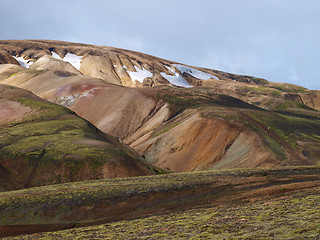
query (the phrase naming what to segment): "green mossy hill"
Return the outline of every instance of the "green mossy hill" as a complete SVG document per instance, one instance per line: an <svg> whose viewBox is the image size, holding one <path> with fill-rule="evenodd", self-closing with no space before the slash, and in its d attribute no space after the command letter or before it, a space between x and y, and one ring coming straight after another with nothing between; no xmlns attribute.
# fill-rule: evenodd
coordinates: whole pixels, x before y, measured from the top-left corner
<svg viewBox="0 0 320 240"><path fill-rule="evenodd" d="M209 113L209 115L226 119L228 121L237 122L238 124L242 124L258 133L261 137L267 148L271 150L284 165L310 165L308 164L318 165L320 157L320 114L318 111L301 109L295 109L282 111L252 110L241 109L239 112L227 112L220 115L218 110L217 113ZM292 156L295 160L293 161L289 160ZM287 160L286 163L282 160Z"/></svg>
<svg viewBox="0 0 320 240"><path fill-rule="evenodd" d="M301 162L297 164L319 164L320 154L319 147L320 149L320 114L316 111L302 111L298 110L294 111L252 111L248 112L248 116L254 121L248 122L251 128L259 132L263 138L267 146L281 158L286 158L283 152L283 148L281 151L280 145L287 144L287 151L289 150L294 151L303 158L307 159L305 163Z"/></svg>
<svg viewBox="0 0 320 240"><path fill-rule="evenodd" d="M205 118L210 117L222 118L227 121L231 121L239 125L252 129L260 135L266 147L273 152L283 165L315 165L319 164L320 154L320 112L298 102L281 100L274 110L266 110L252 105L233 97L226 95L213 92L210 88L201 88L178 89L166 87L158 90L157 97L165 102L169 103L173 114L173 117L187 109L197 109L201 112L201 116ZM164 127L155 132L153 136L158 136L179 125L182 122L175 122ZM249 88L256 91L260 91L272 94L273 91L279 92L281 91L262 86Z"/></svg>
<svg viewBox="0 0 320 240"><path fill-rule="evenodd" d="M118 172L109 172L107 175L102 173L102 167L106 164L112 169L122 168L126 172L130 172L130 167L134 168L135 174L139 174L139 170L142 175L153 172L152 168L139 160L132 153L119 143L115 141L110 142L103 137L99 130L91 124L66 108L43 100L34 96L30 97L30 92L23 96L19 95L6 98L9 100L17 102L32 109L31 113L26 116L21 120L17 121L7 122L0 124L0 163L4 169L19 180L18 188L81 180L85 180L116 176Z"/></svg>

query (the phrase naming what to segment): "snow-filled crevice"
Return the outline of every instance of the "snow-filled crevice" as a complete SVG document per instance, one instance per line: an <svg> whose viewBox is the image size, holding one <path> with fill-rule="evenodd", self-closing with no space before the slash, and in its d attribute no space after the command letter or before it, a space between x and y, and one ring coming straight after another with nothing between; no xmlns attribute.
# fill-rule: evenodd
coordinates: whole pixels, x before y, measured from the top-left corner
<svg viewBox="0 0 320 240"><path fill-rule="evenodd" d="M163 77L172 84L177 86L189 88L190 87L192 87L183 77L172 68L167 66L165 66L169 71L169 72L173 74L174 75L169 75L163 72L160 73L162 76Z"/></svg>
<svg viewBox="0 0 320 240"><path fill-rule="evenodd" d="M136 80L140 82L141 83L143 83L143 81L145 78L152 77L153 75L152 73L144 68L141 69L136 66L134 66L134 67L136 71L136 72L131 71L127 71L127 73L128 73L130 77L133 82Z"/></svg>
<svg viewBox="0 0 320 240"><path fill-rule="evenodd" d="M71 53L67 53L64 58L62 58L56 53L52 51L51 50L52 57L56 59L62 60L69 63L74 66L77 70L79 70L81 66L81 63L83 56L79 56Z"/></svg>
<svg viewBox="0 0 320 240"><path fill-rule="evenodd" d="M196 78L201 80L205 80L214 79L219 80L219 78L211 74L207 73L204 72L193 68L178 64L173 64L173 66L177 68L182 74L185 73L187 73Z"/></svg>
<svg viewBox="0 0 320 240"><path fill-rule="evenodd" d="M13 58L15 58L22 67L29 68L31 64L32 66L33 62L33 61L29 59L27 60L25 60L22 56L20 57L13 56Z"/></svg>

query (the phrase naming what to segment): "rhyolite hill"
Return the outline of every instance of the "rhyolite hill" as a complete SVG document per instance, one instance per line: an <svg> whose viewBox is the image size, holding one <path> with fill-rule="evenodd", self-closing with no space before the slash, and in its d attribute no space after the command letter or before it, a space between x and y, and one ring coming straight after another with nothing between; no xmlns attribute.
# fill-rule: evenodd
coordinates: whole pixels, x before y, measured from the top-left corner
<svg viewBox="0 0 320 240"><path fill-rule="evenodd" d="M106 134L114 137L131 148L146 161L158 167L175 172L181 172L230 168L245 168L303 165L317 165L320 160L320 92L310 90L296 85L270 82L264 79L238 75L210 69L190 66L141 53L116 48L47 40L9 40L0 42L0 83L26 89L41 98L68 108ZM9 163L5 157L11 155L26 157L26 148L21 145L10 149L1 144L1 162ZM118 168L108 168L109 173L102 177L110 177L124 175ZM42 153L50 152L50 144L43 143L42 148L35 156L40 158ZM3 131L13 131L15 126L3 121L0 116ZM76 176L81 176L85 168L79 167L73 171ZM150 174L150 166L147 171L132 171L139 175ZM62 177L66 181L79 179L68 177L63 172ZM64 145L65 138L56 138L55 141ZM57 153L57 162L67 160ZM80 124L77 129L85 131L89 126L84 123L84 130ZM76 148L69 153L67 149L64 154L76 155ZM34 135L35 141L40 141L42 134ZM132 165L125 165L128 177ZM84 166L90 162L91 158L85 158ZM13 140L7 139L6 144L14 144ZM69 113L76 119L76 115Z"/></svg>
<svg viewBox="0 0 320 240"><path fill-rule="evenodd" d="M103 133L91 124L68 109L40 98L26 90L7 85L0 84L0 144L1 148L0 157L0 191L10 190L28 187L76 181L131 176L156 174L157 169L146 163L135 153L112 137Z"/></svg>

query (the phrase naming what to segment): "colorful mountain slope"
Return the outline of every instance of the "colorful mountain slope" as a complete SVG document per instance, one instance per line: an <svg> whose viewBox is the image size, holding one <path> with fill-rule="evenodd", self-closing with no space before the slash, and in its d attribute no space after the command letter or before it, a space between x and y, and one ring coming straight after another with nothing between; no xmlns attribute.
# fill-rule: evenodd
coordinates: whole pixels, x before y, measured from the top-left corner
<svg viewBox="0 0 320 240"><path fill-rule="evenodd" d="M115 139L101 132L88 122L66 108L46 101L25 90L6 85L0 85L0 166L1 176L0 191L19 188L65 182L125 176L132 176L154 174L152 167L145 163L131 150L124 146Z"/></svg>
<svg viewBox="0 0 320 240"><path fill-rule="evenodd" d="M194 171L212 169L243 167L257 167L318 164L320 155L320 131L318 105L318 91L311 91L295 85L274 83L262 79L246 76L241 76L208 69L192 67L140 53L120 49L54 41L28 40L30 41L0 41L0 46L10 54L22 57L26 68L11 64L0 64L0 83L16 86L26 89L43 98L69 108L104 132L117 138L134 149L147 160L162 168L167 168L173 171ZM95 71L105 75L87 73L91 71ZM155 84L145 84L151 81Z"/></svg>

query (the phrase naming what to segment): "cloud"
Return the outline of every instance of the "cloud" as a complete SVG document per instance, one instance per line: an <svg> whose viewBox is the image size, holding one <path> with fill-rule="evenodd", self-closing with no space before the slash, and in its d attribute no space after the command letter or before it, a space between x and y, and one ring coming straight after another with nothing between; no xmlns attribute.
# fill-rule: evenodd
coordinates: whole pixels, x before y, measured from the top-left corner
<svg viewBox="0 0 320 240"><path fill-rule="evenodd" d="M88 1L63 0L50 1L36 0L30 1L8 0L0 0L2 11L0 18L1 23L0 30L0 39L24 39L31 38L52 39L82 42L100 45L107 45L130 49L192 65L209 67L241 74L253 75L275 81L297 83L312 88L320 89L320 83L317 71L320 67L319 54L320 31L318 31L320 20L318 12L320 8L320 1L316 0L301 1L297 0L270 0L266 1L246 0L201 0L196 3L190 0L160 1L156 0Z"/></svg>

